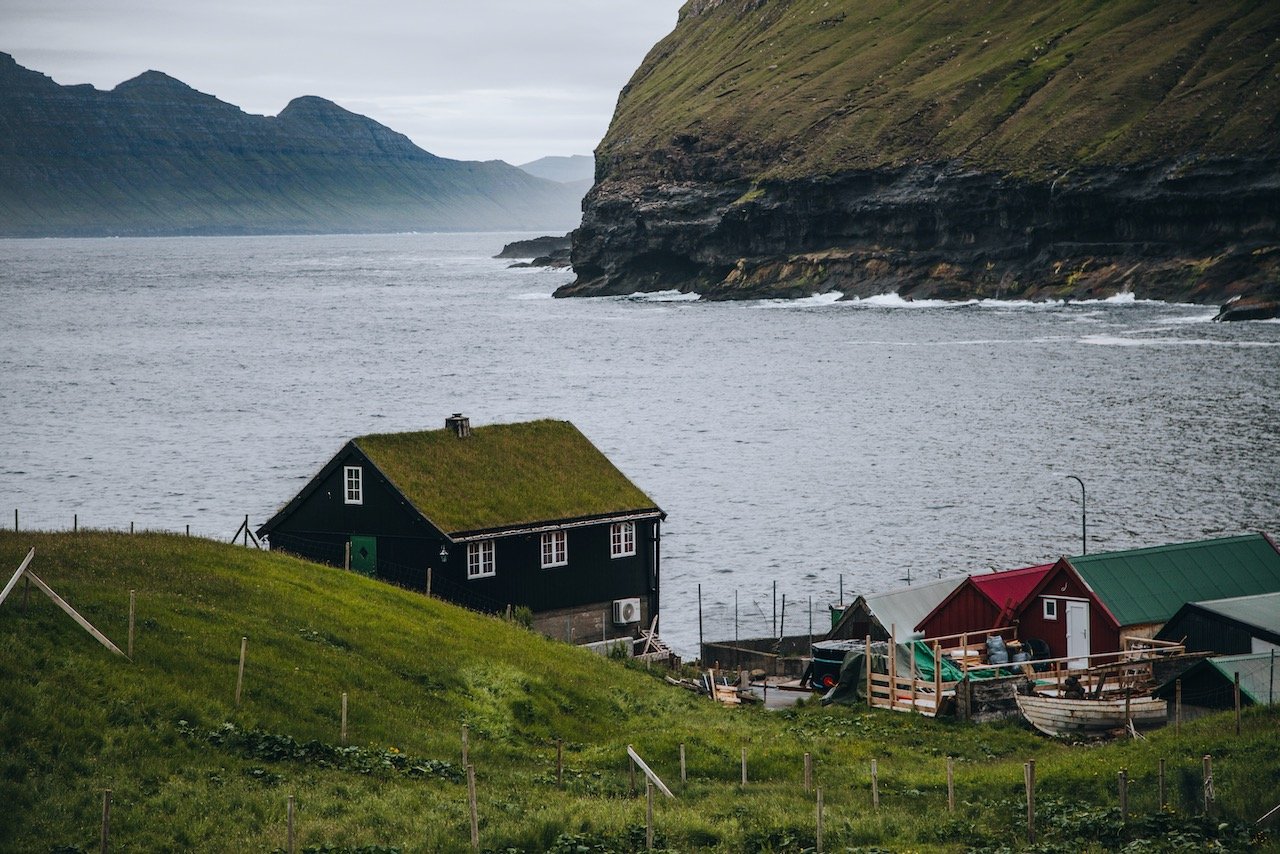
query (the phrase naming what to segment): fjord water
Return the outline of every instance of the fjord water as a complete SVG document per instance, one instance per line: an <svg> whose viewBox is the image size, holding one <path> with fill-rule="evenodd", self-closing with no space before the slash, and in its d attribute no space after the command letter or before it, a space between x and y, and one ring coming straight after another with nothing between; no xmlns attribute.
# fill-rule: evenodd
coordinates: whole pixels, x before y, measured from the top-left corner
<svg viewBox="0 0 1280 854"><path fill-rule="evenodd" d="M773 584L787 597L785 632L807 632L810 600L818 631L842 584L846 597L922 579L1040 563L1082 549L1079 477L1087 484L1088 549L1102 551L1262 530L1280 534L1280 323L1214 324L1212 308L1111 301L1079 304L905 304L898 300L708 303L671 295L579 300L549 299L570 272L511 268L491 256L517 234L0 241L0 508L18 508L22 528L104 527L177 530L228 540L246 514L256 526L288 500L349 437L366 433L442 427L448 413L463 411L477 424L547 417L571 420L670 515L663 529L663 635L680 651L694 655L698 636L697 587L701 583L706 638L733 637L735 593L741 637L770 634Z"/></svg>

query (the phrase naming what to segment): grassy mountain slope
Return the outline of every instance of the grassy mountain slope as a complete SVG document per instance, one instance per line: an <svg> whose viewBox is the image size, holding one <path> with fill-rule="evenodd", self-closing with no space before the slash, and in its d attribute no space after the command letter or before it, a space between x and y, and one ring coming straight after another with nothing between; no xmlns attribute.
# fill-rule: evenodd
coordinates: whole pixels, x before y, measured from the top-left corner
<svg viewBox="0 0 1280 854"><path fill-rule="evenodd" d="M1047 850L1105 850L1118 846L1122 827L1110 807L1115 772L1129 767L1134 812L1154 813L1153 772L1159 756L1170 760L1172 799L1190 808L1197 798L1200 755L1214 755L1221 824L1172 815L1135 821L1130 834L1151 839L1181 832L1192 844L1220 834L1236 849L1245 841L1236 822L1270 809L1275 793L1255 783L1280 777L1276 712L1249 712L1239 739L1221 717L1154 735L1146 742L1082 751L1040 739L1017 728L962 726L904 716L810 707L787 713L721 709L646 674L406 591L285 556L170 535L5 533L0 535L0 565L6 579L30 547L37 549L33 569L110 637L124 643L129 589L138 590L138 634L132 664L106 652L34 589L25 610L21 586L0 609L0 850L96 850L102 788L112 789L112 850L268 850L285 846L285 797L297 796L299 839L308 850L469 851L466 791L458 766L460 725L469 725L484 849L498 851L643 851L644 800L630 795L624 747L631 742L669 782L678 783L678 745L687 744L690 780L675 802L660 800L656 813L659 846L669 850L796 851L813 843L813 803L799 785L802 755L812 751L826 798L827 850L856 846L945 851L1019 843L1022 761L1036 757ZM961 807L953 820L945 814L944 756L955 755ZM250 638L242 706L233 706L240 636ZM882 811L868 809L866 766L879 759ZM340 694L350 693L349 749L337 750ZM565 740L565 786L556 787L555 738ZM739 786L740 749L748 749L750 784Z"/></svg>
<svg viewBox="0 0 1280 854"><path fill-rule="evenodd" d="M1116 165L1194 156L1280 153L1280 5L1254 0L1208 3L1197 0L1098 0L1025 3L997 0L960 4L928 0L849 2L838 0L693 0L684 7L677 29L653 49L622 94L612 126L596 155L606 174L623 179L633 170L647 171L659 155L684 144L696 164L698 150L718 148L722 169L741 177L773 179L915 163L958 160L980 168L1017 174L1040 173L1074 165ZM664 158L665 165L679 176L681 161Z"/></svg>

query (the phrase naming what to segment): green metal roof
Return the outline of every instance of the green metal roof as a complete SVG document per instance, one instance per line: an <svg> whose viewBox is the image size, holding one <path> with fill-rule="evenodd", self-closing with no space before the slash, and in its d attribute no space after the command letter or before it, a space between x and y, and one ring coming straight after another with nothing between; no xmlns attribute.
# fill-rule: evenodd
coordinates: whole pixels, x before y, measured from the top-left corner
<svg viewBox="0 0 1280 854"><path fill-rule="evenodd" d="M1280 592L1197 602L1198 607L1247 625L1280 634Z"/></svg>
<svg viewBox="0 0 1280 854"><path fill-rule="evenodd" d="M1185 603L1280 591L1280 554L1266 537L1258 533L1242 536L1069 558L1070 562L1122 626L1165 622Z"/></svg>
<svg viewBox="0 0 1280 854"><path fill-rule="evenodd" d="M629 480L570 422L543 420L525 423L478 426L463 440L447 429L419 432L367 435L353 442L404 495L414 507L445 533L454 534L627 513L662 512L645 494Z"/></svg>
<svg viewBox="0 0 1280 854"><path fill-rule="evenodd" d="M1227 682L1234 684L1234 674L1239 672L1241 693L1247 696L1256 704L1265 705L1280 701L1280 674L1277 670L1280 663L1280 655L1269 652L1228 656L1211 657L1204 662L1220 672Z"/></svg>

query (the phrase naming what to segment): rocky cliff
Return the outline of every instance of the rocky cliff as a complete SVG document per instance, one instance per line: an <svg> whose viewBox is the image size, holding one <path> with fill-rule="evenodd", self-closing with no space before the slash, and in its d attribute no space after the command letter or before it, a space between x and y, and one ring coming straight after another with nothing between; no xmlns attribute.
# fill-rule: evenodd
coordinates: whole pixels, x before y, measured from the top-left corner
<svg viewBox="0 0 1280 854"><path fill-rule="evenodd" d="M1098 0L1083 2L949 4L917 0L690 0L674 32L655 47L623 91L610 130L596 152L597 173L572 250L577 279L558 296L677 289L716 298L800 296L833 290L856 296L895 291L907 297L1083 298L1130 291L1141 297L1202 302L1280 291L1280 5L1262 2Z"/></svg>
<svg viewBox="0 0 1280 854"><path fill-rule="evenodd" d="M254 116L153 70L104 92L89 86L62 86L0 53L0 236L376 232L422 230L564 229L577 224L581 193L500 162L462 162L436 157L389 128L318 97L295 98L277 117Z"/></svg>

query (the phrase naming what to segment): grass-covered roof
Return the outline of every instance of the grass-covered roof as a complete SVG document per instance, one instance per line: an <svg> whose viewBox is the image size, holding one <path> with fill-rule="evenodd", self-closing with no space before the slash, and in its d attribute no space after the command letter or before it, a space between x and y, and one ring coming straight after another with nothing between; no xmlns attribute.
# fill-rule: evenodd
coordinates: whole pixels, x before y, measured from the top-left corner
<svg viewBox="0 0 1280 854"><path fill-rule="evenodd" d="M565 421L542 420L525 423L479 426L464 440L448 429L418 432L370 435L357 438L354 443L429 520L444 532L452 534L527 525L535 523L658 509L654 502L620 472L574 425Z"/></svg>

